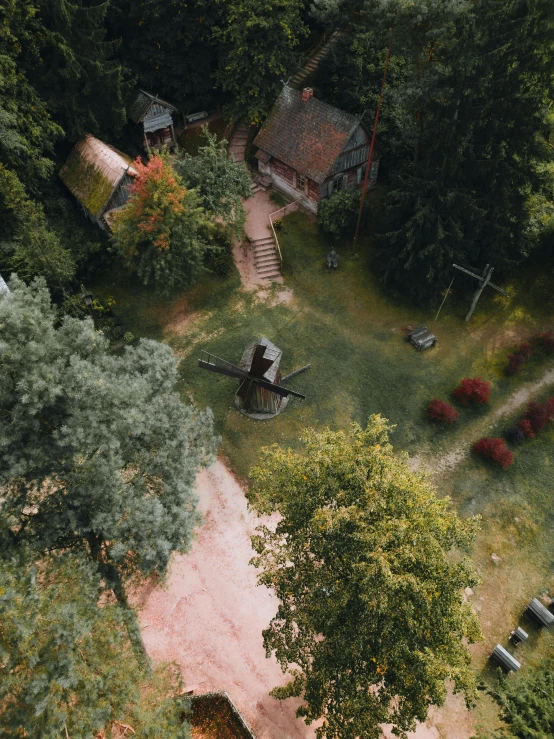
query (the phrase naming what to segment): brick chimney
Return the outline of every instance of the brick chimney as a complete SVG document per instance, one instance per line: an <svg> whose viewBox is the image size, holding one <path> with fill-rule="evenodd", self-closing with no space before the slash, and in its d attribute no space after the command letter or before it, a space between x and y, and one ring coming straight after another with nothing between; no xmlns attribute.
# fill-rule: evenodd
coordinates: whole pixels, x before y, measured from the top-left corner
<svg viewBox="0 0 554 739"><path fill-rule="evenodd" d="M313 95L313 89L309 87L303 89L302 96L302 101L305 102L310 99Z"/></svg>

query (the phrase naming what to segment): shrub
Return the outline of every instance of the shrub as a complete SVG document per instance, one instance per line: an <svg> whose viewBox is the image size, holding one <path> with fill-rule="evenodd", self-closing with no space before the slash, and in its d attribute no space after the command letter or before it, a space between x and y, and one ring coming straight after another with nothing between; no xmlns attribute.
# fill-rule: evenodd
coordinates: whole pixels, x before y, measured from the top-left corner
<svg viewBox="0 0 554 739"><path fill-rule="evenodd" d="M485 381L479 377L474 378L464 378L458 387L454 390L453 395L456 401L462 406L477 405L483 405L489 403L491 386L489 382Z"/></svg>
<svg viewBox="0 0 554 739"><path fill-rule="evenodd" d="M508 355L508 364L506 368L506 374L511 376L518 373L521 369L524 363L530 359L533 353L533 349L530 343L526 342L522 342L515 352Z"/></svg>
<svg viewBox="0 0 554 739"><path fill-rule="evenodd" d="M544 353L549 354L554 354L554 333L551 329L549 331L539 334L533 337L533 341Z"/></svg>
<svg viewBox="0 0 554 739"><path fill-rule="evenodd" d="M525 438L524 432L520 426L516 425L511 427L506 431L504 435L506 440L510 443L515 445L523 442Z"/></svg>
<svg viewBox="0 0 554 739"><path fill-rule="evenodd" d="M430 419L437 422L451 424L459 415L457 411L448 403L437 398L434 398L429 404L427 408L427 413Z"/></svg>
<svg viewBox="0 0 554 739"><path fill-rule="evenodd" d="M473 446L473 451L480 456L486 459L490 459L505 469L512 465L513 461L513 453L507 448L505 440L501 438L487 438L485 437L476 442Z"/></svg>
<svg viewBox="0 0 554 739"><path fill-rule="evenodd" d="M526 419L519 420L518 426L525 438L534 438L535 434L532 428L530 421Z"/></svg>
<svg viewBox="0 0 554 739"><path fill-rule="evenodd" d="M351 237L354 233L356 226L360 204L360 191L356 188L336 191L331 197L321 200L318 212L318 217L319 223L323 231L338 237Z"/></svg>
<svg viewBox="0 0 554 739"><path fill-rule="evenodd" d="M543 404L535 402L529 402L528 409L524 419L528 421L534 434L540 433L545 427L549 419L549 414L546 402Z"/></svg>

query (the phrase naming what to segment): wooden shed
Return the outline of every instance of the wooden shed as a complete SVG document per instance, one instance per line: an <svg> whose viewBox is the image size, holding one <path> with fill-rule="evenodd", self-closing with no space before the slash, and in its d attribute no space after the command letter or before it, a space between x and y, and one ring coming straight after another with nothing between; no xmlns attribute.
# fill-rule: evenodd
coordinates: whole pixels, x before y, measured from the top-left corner
<svg viewBox="0 0 554 739"><path fill-rule="evenodd" d="M178 110L173 105L146 91L137 88L133 95L127 109L129 119L139 126L141 130L143 143L146 151L150 152L151 148L160 148L165 145L172 147L176 144L173 115Z"/></svg>
<svg viewBox="0 0 554 739"><path fill-rule="evenodd" d="M88 134L76 144L59 173L60 178L76 199L85 214L102 228L109 230L109 221L111 213L125 204L130 194L129 188L138 173L131 158L109 145Z"/></svg>
<svg viewBox="0 0 554 739"><path fill-rule="evenodd" d="M286 84L254 141L258 149L256 154L259 172L270 179L275 187L291 197L312 212L317 213L320 201L338 190L360 186L364 179L369 150L370 138L363 124L356 117L314 97L311 88L300 90ZM368 179L368 188L376 185L379 162L378 154L373 161Z"/></svg>

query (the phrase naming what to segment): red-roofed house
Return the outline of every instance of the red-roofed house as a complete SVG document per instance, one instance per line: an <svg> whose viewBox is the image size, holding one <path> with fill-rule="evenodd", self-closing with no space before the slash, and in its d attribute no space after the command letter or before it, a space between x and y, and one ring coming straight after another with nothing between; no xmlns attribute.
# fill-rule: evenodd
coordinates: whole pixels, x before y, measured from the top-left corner
<svg viewBox="0 0 554 739"><path fill-rule="evenodd" d="M259 148L256 154L260 173L269 177L275 187L296 200L300 199L303 206L316 213L320 201L340 189L362 185L369 151L370 138L362 123L355 117L313 97L311 89L298 90L286 84L253 143ZM372 164L367 187L372 187L376 184L379 162L377 157Z"/></svg>

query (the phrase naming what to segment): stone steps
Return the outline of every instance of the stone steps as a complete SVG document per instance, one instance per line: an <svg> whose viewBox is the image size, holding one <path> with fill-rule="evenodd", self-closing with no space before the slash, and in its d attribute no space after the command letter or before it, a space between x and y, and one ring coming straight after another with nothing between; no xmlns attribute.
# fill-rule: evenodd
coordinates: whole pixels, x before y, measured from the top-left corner
<svg viewBox="0 0 554 739"><path fill-rule="evenodd" d="M280 269L280 263L274 240L272 236L262 238L252 241L252 245L254 253L254 263L257 273L261 278L271 280L281 276Z"/></svg>
<svg viewBox="0 0 554 739"><path fill-rule="evenodd" d="M340 32L335 31L329 39L305 64L293 77L291 81L293 84L299 86L316 71L321 61L326 57L337 40Z"/></svg>

